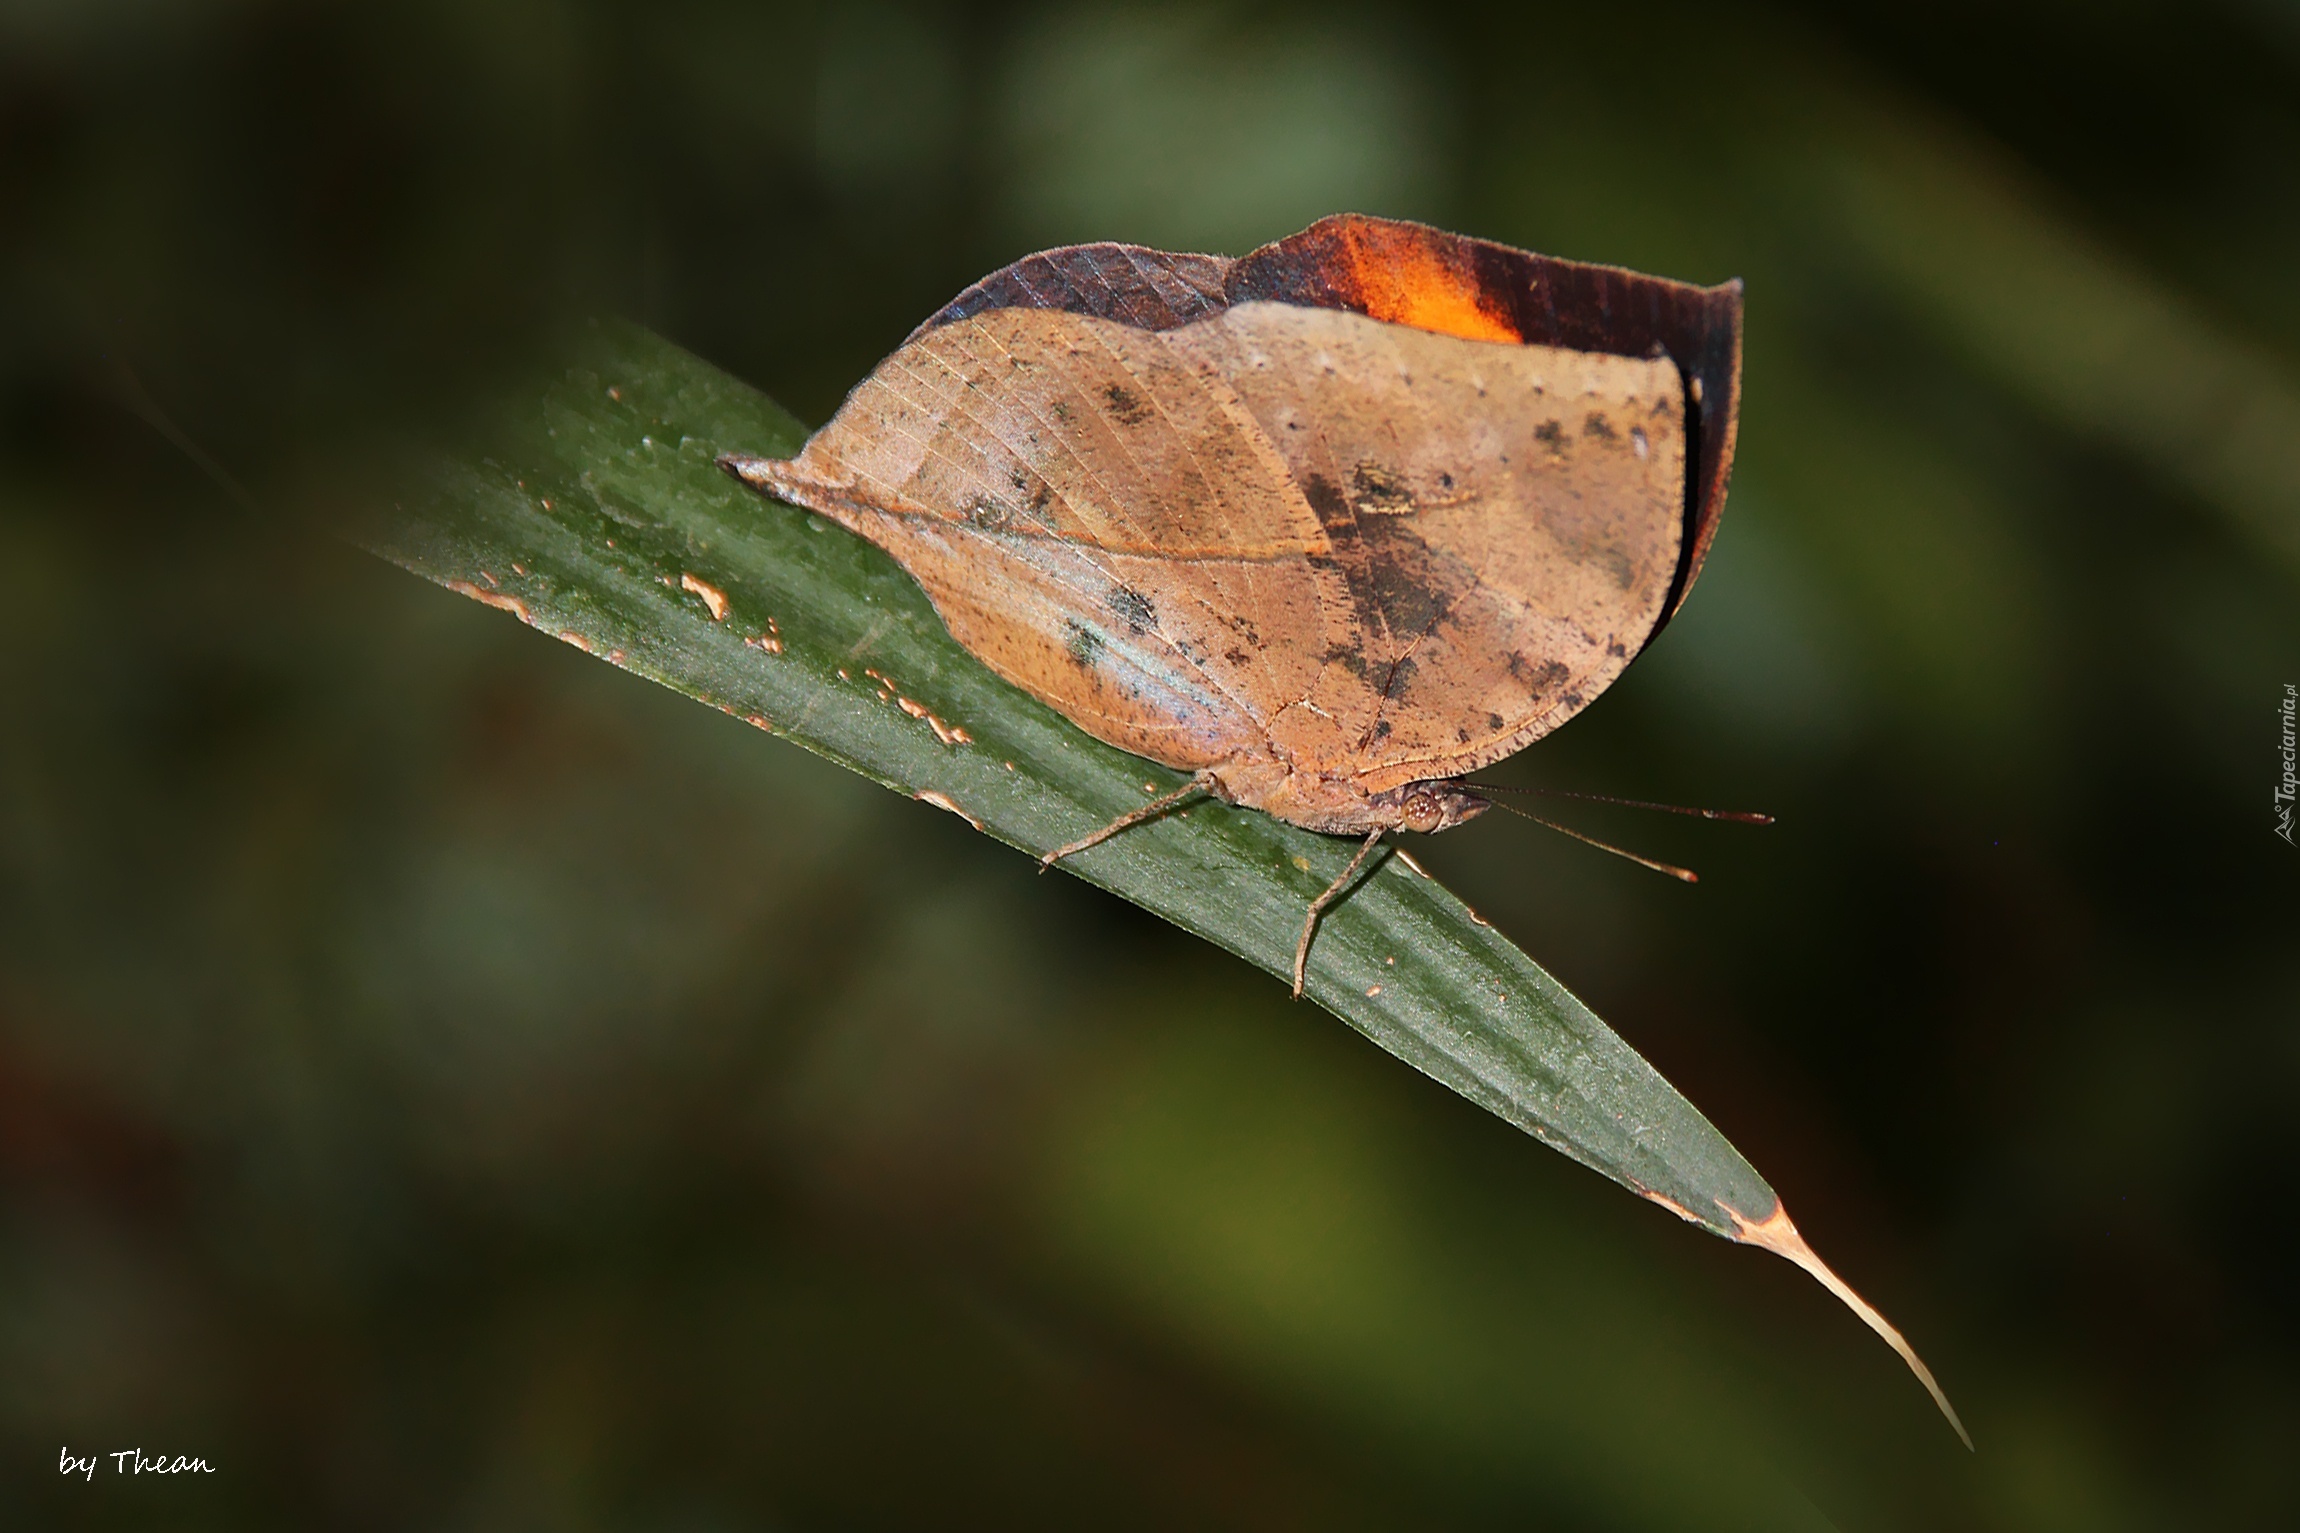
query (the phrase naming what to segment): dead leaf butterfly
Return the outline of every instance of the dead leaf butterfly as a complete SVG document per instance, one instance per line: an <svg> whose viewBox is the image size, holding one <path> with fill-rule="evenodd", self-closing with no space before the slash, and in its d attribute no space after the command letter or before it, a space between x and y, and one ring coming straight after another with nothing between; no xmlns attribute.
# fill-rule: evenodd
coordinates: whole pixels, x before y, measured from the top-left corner
<svg viewBox="0 0 2300 1533"><path fill-rule="evenodd" d="M1046 855L1049 865L1200 792L1321 832L1365 836L1357 860L1310 908L1295 958L1297 995L1317 921L1388 830L1443 831L1490 807L1463 777L1558 728L1613 682L1681 605L1714 535L1732 459L1739 377L1741 285L1699 286L1539 255L1410 223L1343 214L1237 259L1103 243L1054 249L1019 260L962 292L883 361L794 459L721 458L746 484L819 513L884 548L919 582L955 638L991 668L1103 741L1193 775L1190 785Z"/></svg>

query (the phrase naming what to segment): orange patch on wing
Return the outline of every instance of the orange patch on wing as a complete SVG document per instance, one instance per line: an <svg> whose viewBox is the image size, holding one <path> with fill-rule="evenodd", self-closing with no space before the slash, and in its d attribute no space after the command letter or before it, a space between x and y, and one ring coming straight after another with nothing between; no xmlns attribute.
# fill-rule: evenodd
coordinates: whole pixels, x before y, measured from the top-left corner
<svg viewBox="0 0 2300 1533"><path fill-rule="evenodd" d="M1464 339L1518 344L1523 340L1515 326L1488 307L1473 276L1448 259L1418 229L1353 222L1342 233L1351 267L1348 278L1367 317Z"/></svg>

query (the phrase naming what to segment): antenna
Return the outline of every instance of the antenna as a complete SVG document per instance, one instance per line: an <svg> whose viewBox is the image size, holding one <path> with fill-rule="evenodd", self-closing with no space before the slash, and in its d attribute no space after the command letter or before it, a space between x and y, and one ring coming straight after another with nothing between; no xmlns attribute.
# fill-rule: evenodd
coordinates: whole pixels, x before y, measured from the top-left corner
<svg viewBox="0 0 2300 1533"><path fill-rule="evenodd" d="M1586 844L1624 858L1646 868L1675 878L1689 884L1699 882L1698 874L1688 869L1653 860L1511 805L1503 803L1499 807Z"/></svg>
<svg viewBox="0 0 2300 1533"><path fill-rule="evenodd" d="M1506 785L1466 782L1462 785L1482 793L1525 794L1559 797L1730 822L1764 825L1776 823L1774 817L1763 812L1727 810L1677 805L1547 787Z"/></svg>

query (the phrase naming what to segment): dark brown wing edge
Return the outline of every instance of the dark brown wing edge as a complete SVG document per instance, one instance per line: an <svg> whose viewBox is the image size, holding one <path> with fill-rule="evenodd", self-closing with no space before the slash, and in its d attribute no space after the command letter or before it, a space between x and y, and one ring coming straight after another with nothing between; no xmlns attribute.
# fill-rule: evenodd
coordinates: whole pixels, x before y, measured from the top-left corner
<svg viewBox="0 0 2300 1533"><path fill-rule="evenodd" d="M1228 257L1163 252L1139 246L1107 242L1055 248L1027 256L974 283L913 331L910 340L930 330L987 311L1006 308L1048 309L1085 314L1153 331L1176 328L1226 308L1231 300L1224 290L1224 278L1235 263Z"/></svg>
<svg viewBox="0 0 2300 1533"><path fill-rule="evenodd" d="M1554 258L1405 221L1341 213L1235 260L1114 243L1062 247L1026 257L968 287L912 335L997 307L1045 308L1092 315L1151 330L1174 328L1250 299L1335 308L1411 324L1396 299L1399 268L1410 266L1413 283L1443 285L1524 342L1634 357L1668 354L1686 378L1689 474L1679 564L1654 634L1681 608L1713 541L1725 499L1735 446L1740 388L1742 285L1738 279L1708 288L1609 266Z"/></svg>

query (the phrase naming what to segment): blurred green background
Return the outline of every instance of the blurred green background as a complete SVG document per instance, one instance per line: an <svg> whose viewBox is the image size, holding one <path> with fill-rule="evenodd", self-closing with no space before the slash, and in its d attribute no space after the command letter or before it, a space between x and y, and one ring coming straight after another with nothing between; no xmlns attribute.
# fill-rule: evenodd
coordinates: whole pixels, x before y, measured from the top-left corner
<svg viewBox="0 0 2300 1533"><path fill-rule="evenodd" d="M7 0L0 30L0 1523L27 1528L757 1529L952 1526L2181 1529L2291 1526L2300 1389L2287 1219L2300 1071L2300 854L2273 836L2278 702L2300 666L2300 21L2292 0L1590 6L809 7L450 0L382 7L223 0ZM1704 871L1691 891L1498 815L1416 852L1650 1056L1769 1176L1816 1245L1927 1353L1980 1444L1967 1457L1889 1352L1788 1265L1701 1236L1455 1099L1228 957L909 803L335 544L325 517L374 480L385 444L463 418L569 314L627 313L821 420L882 352L973 277L1042 244L1103 237L1238 252L1341 208L1410 216L1557 254L1750 287L1742 456L1716 555L1682 619L1590 714L1510 767L1523 781L1774 811L1766 833L1582 812L1576 822ZM202 1455L202 1479L59 1475L63 1449Z"/></svg>

